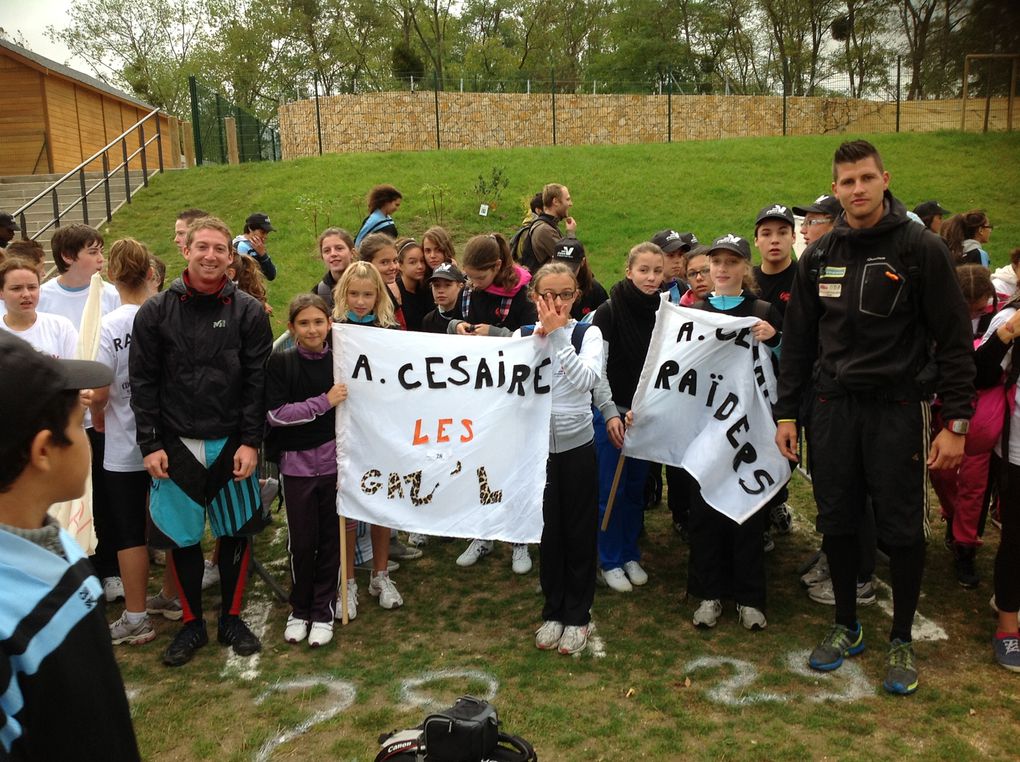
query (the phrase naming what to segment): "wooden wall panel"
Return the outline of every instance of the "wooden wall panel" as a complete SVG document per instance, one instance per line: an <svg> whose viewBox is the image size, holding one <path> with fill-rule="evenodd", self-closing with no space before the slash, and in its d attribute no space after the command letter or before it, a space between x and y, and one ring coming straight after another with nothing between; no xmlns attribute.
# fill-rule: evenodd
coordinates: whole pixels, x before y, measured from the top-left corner
<svg viewBox="0 0 1020 762"><path fill-rule="evenodd" d="M82 160L86 159L105 146L106 141L103 107L103 98L93 91L82 87L75 87L78 118L79 138ZM101 171L101 163L97 161L87 168L88 171Z"/></svg>
<svg viewBox="0 0 1020 762"><path fill-rule="evenodd" d="M54 160L53 172L65 172L75 167L83 159L78 131L78 116L74 85L67 81L49 75L45 80L46 96L50 133L49 140L52 147Z"/></svg>
<svg viewBox="0 0 1020 762"><path fill-rule="evenodd" d="M3 102L0 108L0 175L31 174L35 171L44 173L49 171L47 154L45 150L45 118L39 73L10 58L0 55L0 92L4 93Z"/></svg>

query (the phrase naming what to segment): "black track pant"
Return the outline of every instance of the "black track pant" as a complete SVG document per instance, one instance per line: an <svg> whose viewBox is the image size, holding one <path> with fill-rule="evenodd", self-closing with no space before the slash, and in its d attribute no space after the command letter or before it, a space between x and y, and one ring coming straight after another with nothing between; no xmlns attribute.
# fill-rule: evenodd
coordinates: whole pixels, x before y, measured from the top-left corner
<svg viewBox="0 0 1020 762"><path fill-rule="evenodd" d="M547 463L547 477L543 506L544 525L540 547L540 580L545 599L542 615L544 621L558 621L566 625L586 625L590 620L590 611L594 598L597 562L598 502L598 470L593 442L561 453L550 453Z"/></svg>

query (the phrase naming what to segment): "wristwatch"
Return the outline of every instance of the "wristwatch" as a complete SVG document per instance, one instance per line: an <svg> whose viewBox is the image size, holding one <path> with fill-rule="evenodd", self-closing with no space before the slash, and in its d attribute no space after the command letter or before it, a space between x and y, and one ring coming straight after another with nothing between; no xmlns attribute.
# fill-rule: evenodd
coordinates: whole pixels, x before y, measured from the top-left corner
<svg viewBox="0 0 1020 762"><path fill-rule="evenodd" d="M965 419L953 419L946 422L945 428L951 432L957 434L966 435L969 430L969 420Z"/></svg>

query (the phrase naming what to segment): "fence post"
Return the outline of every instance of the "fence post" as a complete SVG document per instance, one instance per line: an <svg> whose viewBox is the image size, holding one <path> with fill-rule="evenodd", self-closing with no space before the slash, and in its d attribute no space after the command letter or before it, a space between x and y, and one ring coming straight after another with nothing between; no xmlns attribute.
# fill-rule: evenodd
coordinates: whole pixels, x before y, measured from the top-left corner
<svg viewBox="0 0 1020 762"><path fill-rule="evenodd" d="M146 156L146 150L144 130L144 126L140 123L138 127L140 157L142 170L143 182L143 186L148 187L148 176Z"/></svg>
<svg viewBox="0 0 1020 762"><path fill-rule="evenodd" d="M227 116L223 118L223 123L226 139L228 160L230 164L239 164L239 155L237 133L236 118Z"/></svg>
<svg viewBox="0 0 1020 762"><path fill-rule="evenodd" d="M318 152L321 157L323 154L323 147L321 125L320 105L318 92L319 86L317 71L314 75L315 108L318 143Z"/></svg>
<svg viewBox="0 0 1020 762"><path fill-rule="evenodd" d="M220 141L220 160L223 164L227 163L226 142L224 122L225 117L222 115L221 104L222 99L219 93L215 92L216 118Z"/></svg>
<svg viewBox="0 0 1020 762"><path fill-rule="evenodd" d="M970 56L965 56L962 93L961 102L961 118L960 127L961 131L965 131L966 119L966 104L968 92L969 73L970 65Z"/></svg>
<svg viewBox="0 0 1020 762"><path fill-rule="evenodd" d="M121 140L123 160L123 165L126 199L127 203L131 203L131 190L129 174L128 153L127 148L126 139L122 137Z"/></svg>
<svg viewBox="0 0 1020 762"><path fill-rule="evenodd" d="M983 133L988 133L990 110L990 106L992 94L992 87L993 65L992 61L988 59L987 64L988 75L986 82L986 96L983 126Z"/></svg>
<svg viewBox="0 0 1020 762"><path fill-rule="evenodd" d="M82 201L83 221L85 225L89 225L88 203L86 185L85 171L83 167L79 172L79 179Z"/></svg>
<svg viewBox="0 0 1020 762"><path fill-rule="evenodd" d="M672 143L672 81L673 81L671 69L667 71L668 80L667 85L667 142Z"/></svg>
<svg viewBox="0 0 1020 762"><path fill-rule="evenodd" d="M787 130L788 108L786 85L784 83L784 89L782 97L782 132L783 136L787 136Z"/></svg>
<svg viewBox="0 0 1020 762"><path fill-rule="evenodd" d="M1020 69L1020 56L1014 56L1012 60L1009 97L1007 103L1007 131L1012 133L1015 95L1017 86L1018 74L1018 69Z"/></svg>
<svg viewBox="0 0 1020 762"><path fill-rule="evenodd" d="M897 55L896 95L895 128L896 133L900 133L901 109L901 69L902 57Z"/></svg>
<svg viewBox="0 0 1020 762"><path fill-rule="evenodd" d="M438 151L441 147L440 130L439 97L439 87L438 74L434 72L434 104L435 118L436 140L436 147Z"/></svg>
<svg viewBox="0 0 1020 762"><path fill-rule="evenodd" d="M163 174L165 169L164 164L163 152L162 131L160 114L156 113L156 129L157 131L156 140L159 172Z"/></svg>
<svg viewBox="0 0 1020 762"><path fill-rule="evenodd" d="M199 165L203 165L203 151L200 128L200 115L198 102L196 77L192 75L188 77L191 102L195 162Z"/></svg>
<svg viewBox="0 0 1020 762"><path fill-rule="evenodd" d="M103 178L106 212L106 219L109 220L112 218L112 207L109 183L109 162L108 153L104 151L102 155Z"/></svg>
<svg viewBox="0 0 1020 762"><path fill-rule="evenodd" d="M557 145L556 103L555 68L551 69L551 83L552 105L552 125L553 145Z"/></svg>

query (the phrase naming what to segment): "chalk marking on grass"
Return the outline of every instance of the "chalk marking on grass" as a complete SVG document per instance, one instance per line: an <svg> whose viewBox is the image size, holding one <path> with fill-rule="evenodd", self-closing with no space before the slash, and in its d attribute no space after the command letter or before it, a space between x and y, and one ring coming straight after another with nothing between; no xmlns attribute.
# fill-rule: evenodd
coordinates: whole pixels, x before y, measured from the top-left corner
<svg viewBox="0 0 1020 762"><path fill-rule="evenodd" d="M494 699L499 687L499 681L491 674L480 670L466 669L445 669L424 672L417 677L402 680L400 687L400 702L407 707L417 707L429 709L440 708L440 703L433 698L423 695L418 689L425 685L436 681L462 678L468 680L472 680L486 684L486 692L481 698L490 701Z"/></svg>
<svg viewBox="0 0 1020 762"><path fill-rule="evenodd" d="M733 707L764 703L784 703L787 697L772 693L744 693L745 689L753 683L759 674L754 665L744 660L728 657L703 656L688 662L684 668L684 673L689 674L698 670L728 666L734 670L734 675L721 681L718 685L706 691L706 695L710 700Z"/></svg>
<svg viewBox="0 0 1020 762"><path fill-rule="evenodd" d="M323 685L334 698L329 705L313 713L309 718L265 742L253 757L254 762L267 762L276 748L304 734L313 727L334 717L352 706L358 692L353 684L327 676L317 676L278 683L270 687L256 698L255 704L260 705L271 695L278 692L307 689Z"/></svg>
<svg viewBox="0 0 1020 762"><path fill-rule="evenodd" d="M808 665L810 650L789 652L785 658L788 671L831 689L807 696L807 700L818 703L826 701L849 703L875 696L875 690L869 683L859 664L851 661L845 661L839 670L827 672L812 670Z"/></svg>
<svg viewBox="0 0 1020 762"><path fill-rule="evenodd" d="M606 650L604 641L597 632L594 620L589 621L589 636L586 648L571 655L576 659L581 658L584 653L589 653L592 658L599 659L606 657Z"/></svg>
<svg viewBox="0 0 1020 762"><path fill-rule="evenodd" d="M236 654L228 647L225 665L220 675L222 677L235 676L244 681L254 681L258 676L261 651L249 656L241 656ZM249 599L242 616L253 633L261 642L267 628L267 622L271 607L271 602L263 597L257 597L253 595Z"/></svg>
<svg viewBox="0 0 1020 762"><path fill-rule="evenodd" d="M914 620L912 626L912 637L914 641L939 641L950 639L944 628L915 610ZM878 601L879 608L891 618L893 617L892 591L888 585L876 577L874 581L876 587L887 594L880 597Z"/></svg>

